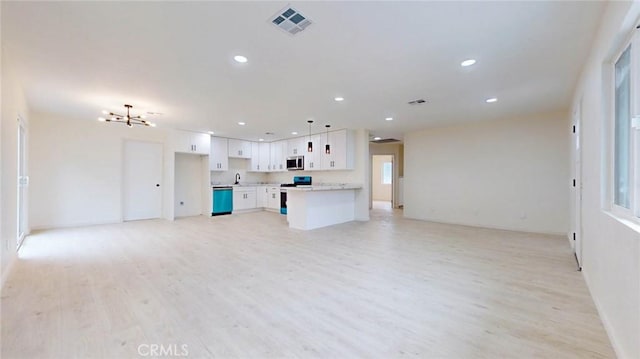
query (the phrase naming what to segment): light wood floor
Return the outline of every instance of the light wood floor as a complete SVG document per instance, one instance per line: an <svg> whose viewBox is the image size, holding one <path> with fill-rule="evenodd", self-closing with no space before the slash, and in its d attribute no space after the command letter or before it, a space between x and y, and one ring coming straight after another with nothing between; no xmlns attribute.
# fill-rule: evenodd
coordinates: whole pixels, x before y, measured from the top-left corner
<svg viewBox="0 0 640 359"><path fill-rule="evenodd" d="M369 223L355 222L307 232L288 229L283 215L261 212L232 216L184 218L173 222L158 220L40 232L27 238L15 267L2 293L2 358L137 358L140 344L160 344L180 355L184 343L190 357L310 357L343 358L432 357L461 358L584 358L615 357L565 238L403 220L397 211L374 210ZM149 346L142 346L142 354L148 353Z"/></svg>

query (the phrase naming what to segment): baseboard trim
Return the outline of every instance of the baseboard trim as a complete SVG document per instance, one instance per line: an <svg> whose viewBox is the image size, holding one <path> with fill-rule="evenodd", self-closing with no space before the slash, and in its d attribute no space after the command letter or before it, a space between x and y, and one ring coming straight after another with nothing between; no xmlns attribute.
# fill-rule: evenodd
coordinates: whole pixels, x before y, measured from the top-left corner
<svg viewBox="0 0 640 359"><path fill-rule="evenodd" d="M109 221L89 222L83 222L57 225L53 224L37 226L33 226L30 231L40 231L47 230L60 229L78 227L83 227L100 225L115 224L122 223L125 221L119 220L113 220Z"/></svg>
<svg viewBox="0 0 640 359"><path fill-rule="evenodd" d="M615 353L617 358L631 358L631 356L627 356L623 349L617 341L613 333L614 333L613 328L604 312L603 311L600 303L594 294L591 288L587 270L583 266L581 272L585 282L590 295L595 305L598 315L601 320Z"/></svg>
<svg viewBox="0 0 640 359"><path fill-rule="evenodd" d="M565 236L567 232L554 232L538 231L522 229L492 225L473 224L467 223L451 222L433 219L412 217L404 215L404 218L409 219L442 224L462 226L475 228L486 229L500 230L505 231L525 233L536 234L548 235L559 236Z"/></svg>
<svg viewBox="0 0 640 359"><path fill-rule="evenodd" d="M9 262L2 271L2 275L0 279L0 290L5 287L4 286L7 279L12 271L13 267L17 261L18 257L16 252L9 260Z"/></svg>

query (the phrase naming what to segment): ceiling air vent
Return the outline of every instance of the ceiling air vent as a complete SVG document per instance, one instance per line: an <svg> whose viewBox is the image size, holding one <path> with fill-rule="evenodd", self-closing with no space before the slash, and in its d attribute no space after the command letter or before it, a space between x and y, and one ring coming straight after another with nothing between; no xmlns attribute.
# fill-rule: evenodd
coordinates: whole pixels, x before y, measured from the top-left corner
<svg viewBox="0 0 640 359"><path fill-rule="evenodd" d="M416 99L418 100L413 100L408 102L409 105L417 105L426 103L426 100L422 99Z"/></svg>
<svg viewBox="0 0 640 359"><path fill-rule="evenodd" d="M295 35L300 32L306 29L312 23L307 17L303 15L297 10L293 8L288 6L283 9L274 15L270 20L272 24L292 35Z"/></svg>
<svg viewBox="0 0 640 359"><path fill-rule="evenodd" d="M400 142L399 140L391 138L388 138L384 139L376 140L372 140L369 142L381 144L387 143Z"/></svg>

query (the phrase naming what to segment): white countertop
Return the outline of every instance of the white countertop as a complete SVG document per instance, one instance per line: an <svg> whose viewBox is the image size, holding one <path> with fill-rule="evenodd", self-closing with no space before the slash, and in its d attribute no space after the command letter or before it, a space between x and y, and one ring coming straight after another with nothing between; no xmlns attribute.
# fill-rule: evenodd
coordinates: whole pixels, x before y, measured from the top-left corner
<svg viewBox="0 0 640 359"><path fill-rule="evenodd" d="M307 186L287 187L287 191L324 191L345 190L351 190L360 189L363 187L358 184L327 184L325 185L315 185Z"/></svg>
<svg viewBox="0 0 640 359"><path fill-rule="evenodd" d="M280 187L280 184L268 183L270 184L254 183L243 183L239 184L215 184L211 185L212 188L229 187Z"/></svg>

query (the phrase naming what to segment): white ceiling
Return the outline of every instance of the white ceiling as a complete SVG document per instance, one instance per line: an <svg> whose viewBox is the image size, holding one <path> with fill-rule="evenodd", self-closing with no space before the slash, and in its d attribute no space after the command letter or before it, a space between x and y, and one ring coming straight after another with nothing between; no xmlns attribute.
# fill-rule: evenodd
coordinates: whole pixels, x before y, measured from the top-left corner
<svg viewBox="0 0 640 359"><path fill-rule="evenodd" d="M570 98L604 6L602 2L296 2L291 4L315 23L294 37L278 29L267 20L288 4L284 2L48 2L2 2L2 47L19 66L19 70L31 109L95 121L102 109L121 110L124 103L132 104L135 110L163 112L152 120L163 126L202 131L213 130L218 135L248 139L289 137L292 130L307 134L307 119L314 118L313 132L321 132L327 123L336 128L369 128L373 135L402 138L402 133L435 125L500 118L568 108ZM250 62L240 65L231 60L236 53L247 56ZM461 60L476 58L477 64L469 68L460 67ZM422 97L429 103L412 107L406 102ZM484 99L496 96L499 102L487 105ZM334 96L344 96L345 102L335 103ZM246 127L237 126L238 121L247 122ZM275 136L264 136L267 131L275 132ZM388 122L383 118L391 116L396 120Z"/></svg>

